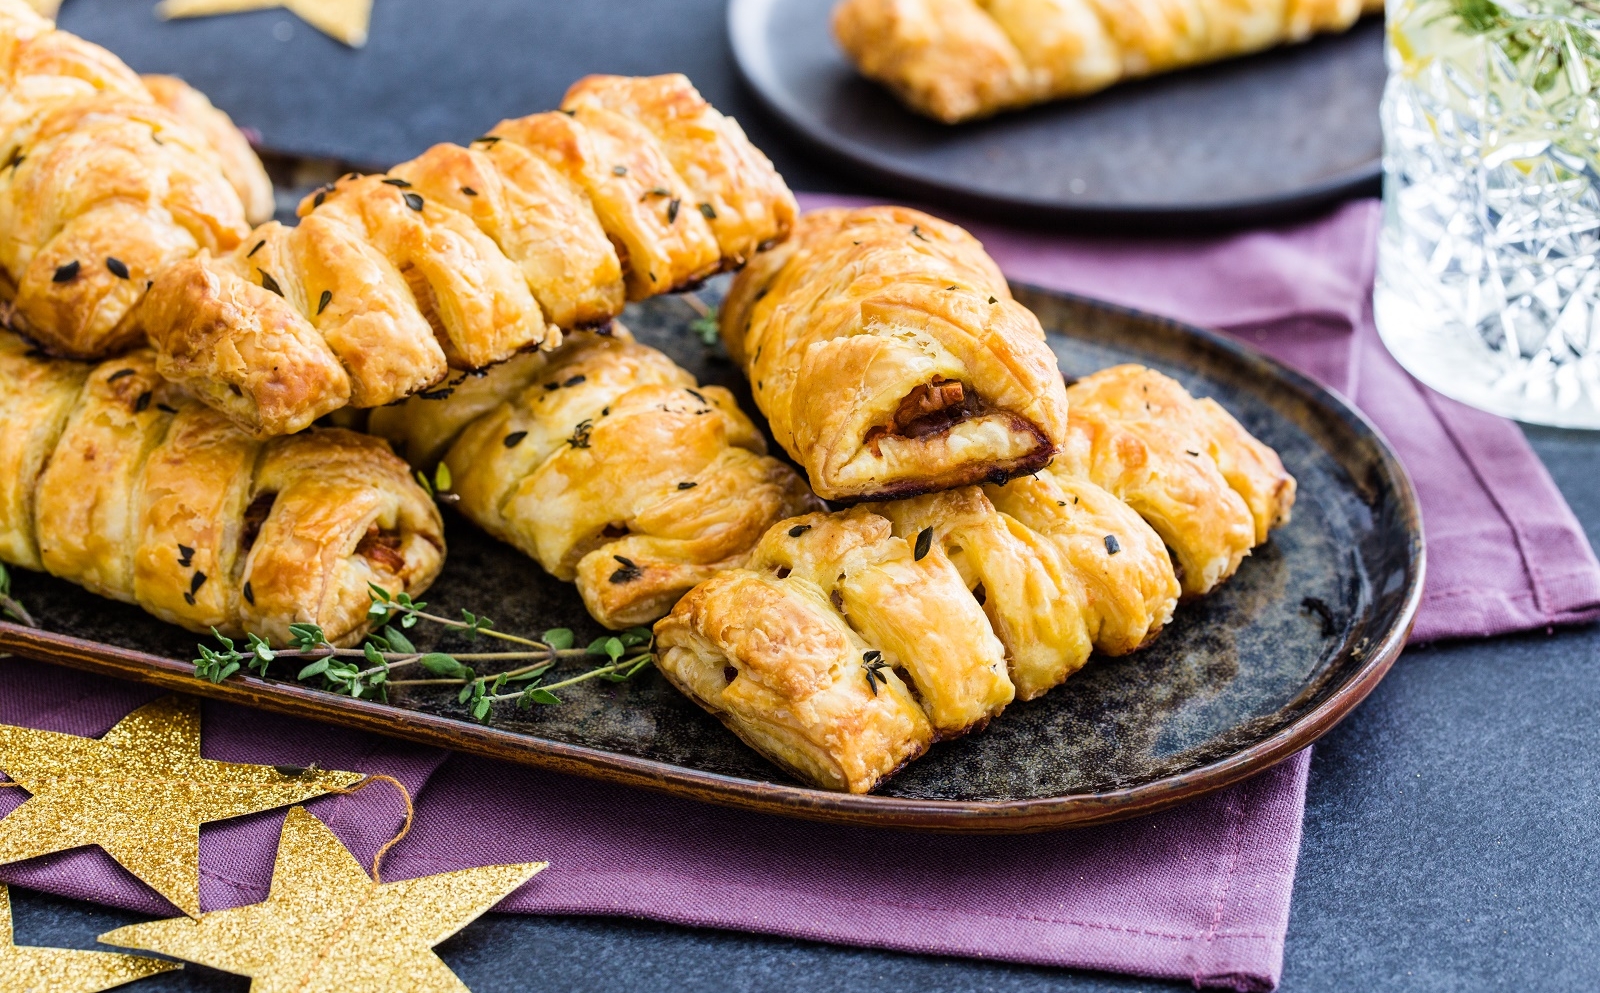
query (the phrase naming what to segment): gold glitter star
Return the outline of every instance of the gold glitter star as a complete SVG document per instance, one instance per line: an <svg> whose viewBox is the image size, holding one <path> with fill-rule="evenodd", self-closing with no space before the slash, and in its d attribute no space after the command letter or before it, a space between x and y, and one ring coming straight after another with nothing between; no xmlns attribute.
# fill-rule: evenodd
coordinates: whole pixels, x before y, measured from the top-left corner
<svg viewBox="0 0 1600 993"><path fill-rule="evenodd" d="M159 973L181 968L178 964L161 960L117 953L36 947L20 947L13 944L9 895L6 887L0 884L0 993L95 993Z"/></svg>
<svg viewBox="0 0 1600 993"><path fill-rule="evenodd" d="M0 822L0 865L94 844L183 911L194 916L199 913L198 853L200 824L294 804L362 780L360 773L310 770L290 776L272 767L213 761L200 757L200 708L195 700L168 696L136 709L98 740L53 732L0 725L0 768L32 796Z"/></svg>
<svg viewBox="0 0 1600 993"><path fill-rule="evenodd" d="M361 48L367 40L373 0L163 0L156 8L156 15L163 19L189 18L276 8L286 9L319 30L352 47Z"/></svg>
<svg viewBox="0 0 1600 993"><path fill-rule="evenodd" d="M107 944L158 952L252 978L252 993L287 991L337 991L341 993L466 993L467 988L430 949L467 925L546 866L546 862L475 868L393 883L375 883L332 832L302 807L291 808L281 835L269 897L264 903L205 914L197 920L179 918L129 926L99 936Z"/></svg>

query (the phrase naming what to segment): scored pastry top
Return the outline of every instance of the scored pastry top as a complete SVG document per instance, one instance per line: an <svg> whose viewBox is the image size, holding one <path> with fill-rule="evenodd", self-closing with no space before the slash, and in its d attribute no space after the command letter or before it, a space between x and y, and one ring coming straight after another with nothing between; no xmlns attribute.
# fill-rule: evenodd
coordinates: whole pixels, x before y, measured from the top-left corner
<svg viewBox="0 0 1600 993"><path fill-rule="evenodd" d="M249 223L265 220L272 212L271 183L241 133L205 97L173 77L140 77L108 51L54 27L19 0L0 0L0 296L9 304L7 321L59 355L95 359L141 343L135 312L150 280L167 265L201 251L229 251L246 235Z"/></svg>
<svg viewBox="0 0 1600 993"><path fill-rule="evenodd" d="M370 582L394 592L421 593L438 574L445 554L442 522L435 505L381 439L335 429L320 429L261 443L159 377L151 351L139 350L94 366L43 357L13 334L0 334L0 464L7 469L0 492L0 561L49 572L99 594L139 605L162 619L201 633L216 628L231 637L250 631L279 643L291 640L290 624L317 623L337 645L358 641L366 629Z"/></svg>
<svg viewBox="0 0 1600 993"><path fill-rule="evenodd" d="M1004 277L977 240L959 227L906 207L816 210L803 216L789 240L757 255L735 281L722 309L721 329L730 354L747 371L755 398L780 444L804 467L817 494L844 501L911 495L1035 471L1048 463L1066 438L1067 400L1055 359L1036 316L1012 299Z"/></svg>
<svg viewBox="0 0 1600 993"><path fill-rule="evenodd" d="M560 110L502 122L466 146L440 145L382 175L344 177L303 200L298 226L263 225L228 254L183 260L157 277L141 319L167 375L260 437L290 433L343 406L377 407L429 389L457 370L483 369L529 348L555 348L566 331L603 325L619 314L625 302L695 285L787 235L797 212L793 197L766 158L680 74L654 77L590 77L573 86Z"/></svg>

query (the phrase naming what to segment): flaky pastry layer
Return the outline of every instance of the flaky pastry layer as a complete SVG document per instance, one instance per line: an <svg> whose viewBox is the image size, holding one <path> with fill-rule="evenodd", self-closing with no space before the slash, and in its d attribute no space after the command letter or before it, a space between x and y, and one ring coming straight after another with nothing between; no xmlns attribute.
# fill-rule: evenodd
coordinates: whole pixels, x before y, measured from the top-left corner
<svg viewBox="0 0 1600 993"><path fill-rule="evenodd" d="M722 310L721 329L730 354L747 370L756 400L779 442L806 471L815 492L827 499L848 501L912 495L1034 471L1047 464L1065 438L1067 401L1053 355L1035 316L1011 298L1006 281L976 239L958 227L905 207L815 210L802 217L790 239L762 253L737 277Z"/></svg>
<svg viewBox="0 0 1600 993"><path fill-rule="evenodd" d="M59 355L96 358L139 344L140 333L133 315L150 281L164 266L202 251L230 250L246 233L249 221L265 220L272 210L270 181L242 135L205 97L173 77L140 77L109 52L55 27L20 0L0 0L0 296L10 307L9 323Z"/></svg>
<svg viewBox="0 0 1600 993"><path fill-rule="evenodd" d="M649 623L667 612L686 591L720 570L742 566L761 535L776 521L820 506L791 468L765 454L764 440L725 389L700 385L662 353L632 341L618 324L610 334L579 332L555 352L523 356L480 377L459 376L443 400L416 399L372 412L368 429L389 438L415 464L429 466L441 457L449 467L460 510L490 533L524 551L558 579L575 582L592 616L610 628Z"/></svg>
<svg viewBox="0 0 1600 993"><path fill-rule="evenodd" d="M377 408L436 386L454 370L478 370L506 360L521 350L559 346L564 331L605 325L628 301L683 288L743 262L762 245L786 236L797 212L793 198L766 158L680 74L644 78L595 76L574 84L560 110L503 122L466 146L442 144L380 176L346 176L302 201L298 226L263 225L226 256L199 255L158 275L141 321L158 353L163 373L262 438L292 432L341 407Z"/></svg>
<svg viewBox="0 0 1600 993"><path fill-rule="evenodd" d="M912 110L950 124L1052 99L1086 95L1118 82L1306 40L1314 34L1345 31L1363 14L1382 13L1383 0L1196 0L1190 4L1156 0L841 0L833 10L832 27L836 40L863 74L885 85Z"/></svg>
<svg viewBox="0 0 1600 993"><path fill-rule="evenodd" d="M441 569L446 547L437 508L382 440L331 428L260 443L159 377L152 353L142 349L95 366L48 359L13 334L0 334L0 561L51 573L101 595L139 605L157 617L201 633L216 629L236 637L248 630L278 643L291 640L290 623L317 623L337 645L357 642L366 630L370 583L415 594L427 588Z"/></svg>

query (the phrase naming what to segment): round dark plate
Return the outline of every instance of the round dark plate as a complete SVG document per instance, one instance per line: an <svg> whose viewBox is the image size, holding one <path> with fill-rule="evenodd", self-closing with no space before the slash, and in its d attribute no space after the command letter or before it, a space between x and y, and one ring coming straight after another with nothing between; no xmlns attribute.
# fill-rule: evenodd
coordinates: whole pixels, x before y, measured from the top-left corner
<svg viewBox="0 0 1600 993"><path fill-rule="evenodd" d="M773 767L650 670L623 684L584 683L562 691L562 706L497 709L488 727L474 723L452 690L408 690L388 703L354 700L287 682L237 676L217 686L193 677L196 636L47 576L18 573L13 589L44 626L43 632L0 623L0 649L381 733L736 806L807 818L959 832L1015 832L1100 822L1156 810L1240 780L1294 754L1327 731L1372 689L1402 648L1421 594L1424 564L1420 519L1411 485L1384 441L1358 412L1308 379L1228 339L1171 321L1075 297L1019 286L1018 299L1038 313L1067 376L1122 362L1141 362L1175 376L1197 395L1214 397L1278 452L1300 485L1293 517L1214 594L1185 605L1152 645L1123 659L1096 658L1059 688L1034 701L1014 704L980 733L937 746L870 795L852 796L805 788ZM456 617L463 608L491 616L502 631L537 632L560 625L576 629L580 645L599 634L572 587L448 512L449 561L426 601L439 613ZM660 347L702 380L733 388L745 410L755 409L743 380L719 347L707 348L686 327L693 313L683 301L664 297L630 309L624 319L641 341ZM450 648L418 628L412 634L421 649ZM719 279L702 293L713 300L726 282Z"/></svg>
<svg viewBox="0 0 1600 993"><path fill-rule="evenodd" d="M907 111L885 89L859 76L832 39L827 23L834 0L731 0L728 25L737 65L763 103L803 141L853 172L907 196L973 213L1017 221L1152 230L1256 223L1314 210L1350 196L1376 192L1382 169L1378 106L1385 80L1382 19L1366 19L1346 34L1118 86L1087 98L1061 101L960 125L945 125Z"/></svg>

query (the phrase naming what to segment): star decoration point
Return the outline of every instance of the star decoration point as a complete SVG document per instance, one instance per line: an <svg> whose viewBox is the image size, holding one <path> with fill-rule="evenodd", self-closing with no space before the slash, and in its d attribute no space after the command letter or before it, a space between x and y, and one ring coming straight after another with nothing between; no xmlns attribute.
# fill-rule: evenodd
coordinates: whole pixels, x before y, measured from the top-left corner
<svg viewBox="0 0 1600 993"><path fill-rule="evenodd" d="M177 918L129 926L99 936L105 944L156 952L252 978L255 993L284 990L354 993L466 993L466 987L432 950L547 866L546 862L473 868L391 883L375 882L329 829L302 807L293 807L285 819L268 899L262 903L204 914L196 920Z"/></svg>
<svg viewBox="0 0 1600 993"><path fill-rule="evenodd" d="M291 776L271 766L230 763L203 758L200 753L200 707L194 699L167 696L135 710L99 739L0 724L0 769L31 795L0 822L0 865L94 844L188 915L199 914L199 837L201 824L285 806L351 786L365 778L361 773L309 770Z"/></svg>
<svg viewBox="0 0 1600 993"><path fill-rule="evenodd" d="M118 953L14 945L13 939L9 893L5 885L0 885L0 993L96 993L159 973L182 968L178 963Z"/></svg>
<svg viewBox="0 0 1600 993"><path fill-rule="evenodd" d="M353 48L363 47L368 37L373 0L163 0L156 8L157 16L163 19L191 18L269 9L286 9L318 30Z"/></svg>

